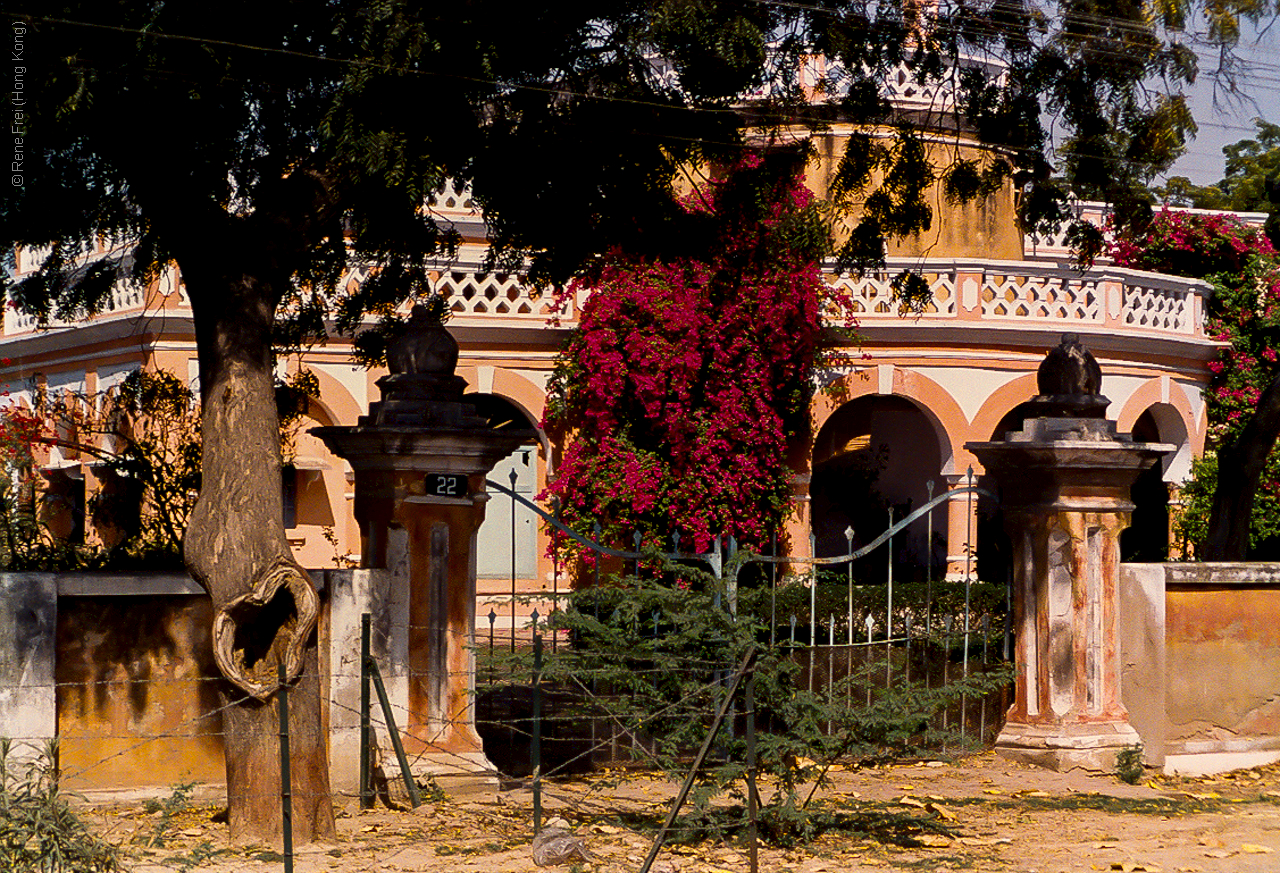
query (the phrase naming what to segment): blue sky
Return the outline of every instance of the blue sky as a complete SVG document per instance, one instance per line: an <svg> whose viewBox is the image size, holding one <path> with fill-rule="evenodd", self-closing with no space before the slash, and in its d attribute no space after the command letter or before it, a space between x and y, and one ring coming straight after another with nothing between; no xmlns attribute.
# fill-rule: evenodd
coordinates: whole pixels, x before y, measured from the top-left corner
<svg viewBox="0 0 1280 873"><path fill-rule="evenodd" d="M1192 110L1199 129L1196 139L1190 143L1187 153L1176 163L1166 176L1186 176L1201 185L1218 181L1224 174L1223 146L1251 137L1256 132L1251 119L1260 116L1273 123L1280 123L1280 20L1273 20L1269 28L1264 25L1261 34L1251 27L1243 34L1238 53L1244 63L1237 82L1244 99L1227 99L1219 89L1218 106L1214 106L1213 78L1207 74L1218 66L1214 52L1197 48L1200 59L1200 76L1190 92Z"/></svg>

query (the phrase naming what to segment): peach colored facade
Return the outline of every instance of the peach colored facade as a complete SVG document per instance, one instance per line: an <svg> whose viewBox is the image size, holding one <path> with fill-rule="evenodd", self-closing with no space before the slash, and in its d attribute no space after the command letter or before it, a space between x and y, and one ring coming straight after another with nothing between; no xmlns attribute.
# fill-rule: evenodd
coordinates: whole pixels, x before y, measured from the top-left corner
<svg viewBox="0 0 1280 873"><path fill-rule="evenodd" d="M938 214L936 239L903 242L887 276L825 275L858 311L860 347L851 349L847 366L822 374L813 405L811 438L796 450L795 510L787 525L793 555L805 555L813 526L844 530L840 520L810 500L813 481L827 461L861 439L890 447L881 489L896 501L924 502L928 481L939 491L961 484L968 470L984 471L963 445L992 438L1004 419L1035 394L1035 368L1064 332L1078 333L1103 366L1103 391L1122 432L1140 425L1179 449L1164 461L1163 479L1176 487L1204 443L1206 424L1202 393L1217 346L1203 332L1207 284L1106 266L1083 272L1064 262L1026 259L1012 208L1012 190L982 203ZM458 371L473 392L504 398L536 426L541 422L555 353L576 321L580 298L553 312L553 302L510 276L479 274L485 226L466 198L449 191L434 206L467 240L455 262L439 266L437 289L450 301L450 328L462 346ZM109 313L43 331L11 309L6 310L0 345L0 381L8 386L11 402L22 403L32 378L51 388L93 392L107 389L132 368L165 369L194 380L197 372L190 313L176 269L145 289L119 289ZM300 561L310 567L344 566L358 559L359 535L351 509L353 473L302 427L295 445L296 511L288 534ZM349 425L377 399L376 372L352 364L345 340L335 339L279 363L285 373L304 366L316 375L320 389L309 411L315 425ZM512 506L506 496L494 495L480 539L478 633L505 632L512 622ZM516 593L563 590L570 580L547 558L546 539L531 512L515 511ZM545 438L499 466L493 476L506 485L514 471L518 490L532 497L542 490L554 470L558 449ZM939 518L950 572L959 573L973 527L969 505L956 500ZM900 314L887 278L903 267L921 271L932 287L932 299L922 314ZM93 470L63 462L92 489ZM29 253L18 253L19 276L34 267ZM366 271L356 268L347 281L360 282ZM811 174L820 189L822 163Z"/></svg>

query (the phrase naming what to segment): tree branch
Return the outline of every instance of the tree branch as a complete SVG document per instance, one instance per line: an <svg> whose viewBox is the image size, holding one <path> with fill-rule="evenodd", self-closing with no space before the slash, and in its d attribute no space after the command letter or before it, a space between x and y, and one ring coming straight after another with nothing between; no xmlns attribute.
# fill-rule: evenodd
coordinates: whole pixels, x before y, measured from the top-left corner
<svg viewBox="0 0 1280 873"><path fill-rule="evenodd" d="M1218 481L1206 540L1201 558L1212 561L1244 561L1248 555L1253 500L1268 458L1280 435L1280 373L1270 381L1259 399L1255 413L1234 440L1218 451Z"/></svg>

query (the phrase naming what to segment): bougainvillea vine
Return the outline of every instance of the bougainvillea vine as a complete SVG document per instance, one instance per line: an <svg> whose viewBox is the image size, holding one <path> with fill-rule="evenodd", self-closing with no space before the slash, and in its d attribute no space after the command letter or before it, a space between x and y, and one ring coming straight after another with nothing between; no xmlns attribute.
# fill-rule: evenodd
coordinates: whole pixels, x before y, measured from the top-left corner
<svg viewBox="0 0 1280 873"><path fill-rule="evenodd" d="M687 545L704 550L720 534L757 547L767 543L790 506L792 473L786 461L790 444L804 428L814 369L821 355L822 315L834 302L819 270L828 237L815 203L794 170L778 174L757 157L690 194L685 208L705 213L717 229L706 256L658 260L612 251L598 271L564 293L590 289L577 327L559 357L545 424L570 438L545 496L558 499L564 521L584 531L599 523L607 538L626 543L635 529L656 540L679 533Z"/></svg>
<svg viewBox="0 0 1280 873"><path fill-rule="evenodd" d="M1229 214L1206 214L1167 210L1158 213L1143 237L1121 240L1111 251L1117 265L1209 280L1215 288L1207 310L1207 331L1214 339L1229 343L1209 365L1213 377L1205 398L1209 425L1204 456L1194 464L1192 477L1183 487L1184 508L1175 525L1185 546L1204 542L1217 479L1217 450L1232 443L1254 412L1263 390L1278 372L1276 348L1280 348L1280 259L1261 227L1248 227ZM1251 537L1258 557L1280 555L1280 455L1273 450L1253 504Z"/></svg>

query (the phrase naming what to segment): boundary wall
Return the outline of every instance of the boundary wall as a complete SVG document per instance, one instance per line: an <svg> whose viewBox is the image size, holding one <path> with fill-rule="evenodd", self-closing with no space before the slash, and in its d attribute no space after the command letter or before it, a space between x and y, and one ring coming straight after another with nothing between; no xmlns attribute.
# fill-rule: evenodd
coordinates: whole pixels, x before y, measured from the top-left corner
<svg viewBox="0 0 1280 873"><path fill-rule="evenodd" d="M1256 766L1280 760L1280 563L1166 563L1121 565L1121 649L1123 661L1122 696L1133 725L1143 739L1146 763L1163 767L1165 772L1198 775Z"/></svg>
<svg viewBox="0 0 1280 873"><path fill-rule="evenodd" d="M221 713L230 685L220 678L212 657L210 600L202 588L182 572L132 574L0 572L0 735L14 740L14 764L33 759L49 739L59 738L58 764L66 784L76 790L163 789L185 782L222 784L225 780ZM408 640L406 586L391 584L396 570L311 570L323 603L319 628L320 666L326 676L331 784L336 793L358 792L361 614L372 613L371 652L381 665L390 701L403 729L408 695L406 672ZM382 761L395 761L381 719L375 712Z"/></svg>

